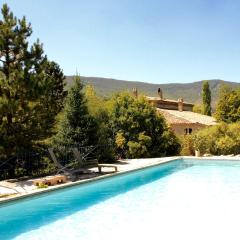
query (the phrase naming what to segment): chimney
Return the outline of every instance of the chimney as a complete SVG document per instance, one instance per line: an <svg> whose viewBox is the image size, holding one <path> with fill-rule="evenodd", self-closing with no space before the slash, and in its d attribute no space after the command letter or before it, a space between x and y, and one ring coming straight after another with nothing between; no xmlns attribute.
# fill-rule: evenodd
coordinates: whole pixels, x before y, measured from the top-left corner
<svg viewBox="0 0 240 240"><path fill-rule="evenodd" d="M183 98L179 98L178 101L178 111L181 111L182 113L183 109Z"/></svg>
<svg viewBox="0 0 240 240"><path fill-rule="evenodd" d="M137 88L134 88L132 89L133 95L135 98L138 98L138 92Z"/></svg>
<svg viewBox="0 0 240 240"><path fill-rule="evenodd" d="M158 94L160 99L162 100L163 98L163 94L161 88L158 88Z"/></svg>

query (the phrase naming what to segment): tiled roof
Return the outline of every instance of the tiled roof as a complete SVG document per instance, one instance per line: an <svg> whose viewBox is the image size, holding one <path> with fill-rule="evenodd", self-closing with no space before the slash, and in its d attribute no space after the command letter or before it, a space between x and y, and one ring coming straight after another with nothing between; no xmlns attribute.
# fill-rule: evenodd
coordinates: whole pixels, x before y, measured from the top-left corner
<svg viewBox="0 0 240 240"><path fill-rule="evenodd" d="M157 108L157 112L158 111L163 114L169 124L198 124L210 126L212 125L216 125L217 123L215 118L210 116L208 116L193 112L189 111L183 111L173 110L161 109Z"/></svg>
<svg viewBox="0 0 240 240"><path fill-rule="evenodd" d="M177 105L178 101L177 100L167 99L163 98L165 99L161 99L158 97L153 97L147 96L146 98L150 101L159 101L169 103L176 103ZM183 103L187 105L193 105L195 104L189 103L184 101Z"/></svg>

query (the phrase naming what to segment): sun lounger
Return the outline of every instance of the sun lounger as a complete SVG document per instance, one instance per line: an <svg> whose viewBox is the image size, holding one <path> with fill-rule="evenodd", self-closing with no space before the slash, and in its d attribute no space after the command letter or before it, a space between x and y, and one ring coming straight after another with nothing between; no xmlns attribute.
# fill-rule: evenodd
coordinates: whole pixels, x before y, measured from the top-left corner
<svg viewBox="0 0 240 240"><path fill-rule="evenodd" d="M48 150L51 157L54 163L58 169L57 173L63 173L69 176L73 179L75 180L76 179L78 174L83 173L89 173L90 171L80 165L80 167L76 169L72 169L68 167L70 166L64 166L58 161L53 149L54 148L49 148Z"/></svg>
<svg viewBox="0 0 240 240"><path fill-rule="evenodd" d="M113 168L115 173L116 171L117 173L118 169L117 166L112 164L99 164L97 159L89 159L83 158L81 154L80 153L77 148L73 148L73 153L77 161L81 162L83 165L83 166L87 167L88 166L97 167L100 174L102 172L102 168Z"/></svg>
<svg viewBox="0 0 240 240"><path fill-rule="evenodd" d="M107 168L105 167L109 168L113 168L115 173L116 171L117 173L118 169L117 166L112 164L98 164L97 168L98 167L99 174L100 173L102 172L102 168Z"/></svg>
<svg viewBox="0 0 240 240"><path fill-rule="evenodd" d="M89 173L93 172L89 170L89 168L96 167L98 168L99 173L102 173L102 168L113 168L115 173L119 170L118 169L116 165L108 164L99 164L97 159L89 158L90 153L94 150L90 149L85 154L81 154L78 149L75 147L71 149L73 153L75 159L74 159L79 167L76 169L72 169L68 167L70 166L63 166L58 160L54 152L53 148L49 148L48 150L51 157L58 169L58 173L63 173L70 176L73 180L76 180L79 174L84 173Z"/></svg>

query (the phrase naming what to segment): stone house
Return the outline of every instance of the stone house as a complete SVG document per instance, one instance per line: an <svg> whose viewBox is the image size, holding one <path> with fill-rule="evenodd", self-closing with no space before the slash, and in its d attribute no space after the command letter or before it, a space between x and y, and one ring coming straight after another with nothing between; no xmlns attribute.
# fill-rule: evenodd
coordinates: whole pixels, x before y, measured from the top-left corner
<svg viewBox="0 0 240 240"><path fill-rule="evenodd" d="M152 97L146 96L147 100L156 107L157 111L162 114L165 118L168 124L176 134L181 135L191 134L196 131L203 128L210 126L216 125L217 123L214 117L208 116L193 112L193 108L194 104L185 102L181 97L177 101L175 100L167 99L163 98L163 92L159 87L158 92L158 97ZM134 96L137 97L137 90L136 87L133 91Z"/></svg>

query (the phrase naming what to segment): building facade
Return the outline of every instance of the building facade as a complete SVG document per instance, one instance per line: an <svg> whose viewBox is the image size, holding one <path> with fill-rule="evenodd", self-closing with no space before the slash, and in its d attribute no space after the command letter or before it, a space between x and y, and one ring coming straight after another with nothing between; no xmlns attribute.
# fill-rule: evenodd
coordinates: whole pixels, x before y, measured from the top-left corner
<svg viewBox="0 0 240 240"><path fill-rule="evenodd" d="M193 112L193 108L194 104L190 103L184 102L183 98L179 98L176 102L176 100L166 99L163 96L163 91L159 88L157 92L158 96L156 97L146 97L149 102L156 107L157 111L165 117L167 123L177 135L184 135L191 134L196 131L206 127L212 126L217 124L216 119L212 117ZM133 92L135 97L137 97L137 89L135 88Z"/></svg>

